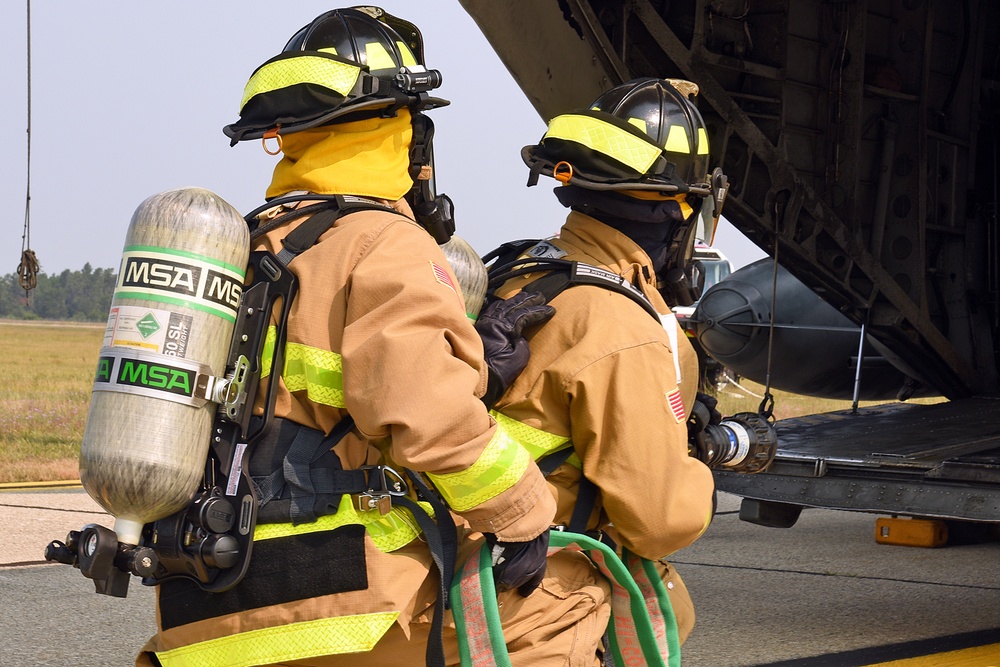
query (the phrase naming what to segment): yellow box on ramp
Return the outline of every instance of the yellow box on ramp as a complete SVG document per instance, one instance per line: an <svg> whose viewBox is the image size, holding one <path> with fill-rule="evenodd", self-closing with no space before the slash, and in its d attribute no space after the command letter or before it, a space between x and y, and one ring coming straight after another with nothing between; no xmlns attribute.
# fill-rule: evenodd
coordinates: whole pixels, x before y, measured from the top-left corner
<svg viewBox="0 0 1000 667"><path fill-rule="evenodd" d="M876 520L875 538L877 543L907 546L928 547L940 547L946 545L948 538L948 529L945 521L937 520L893 517L883 517Z"/></svg>

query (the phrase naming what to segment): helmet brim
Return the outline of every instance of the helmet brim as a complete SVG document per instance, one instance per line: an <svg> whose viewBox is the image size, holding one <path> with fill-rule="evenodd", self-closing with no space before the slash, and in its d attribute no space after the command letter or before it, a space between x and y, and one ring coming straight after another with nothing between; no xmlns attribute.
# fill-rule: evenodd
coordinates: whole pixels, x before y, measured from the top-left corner
<svg viewBox="0 0 1000 667"><path fill-rule="evenodd" d="M545 148L540 145L529 145L522 148L521 153L522 160L531 171L533 180L538 173L568 184L588 189L606 191L641 190L667 194L688 193L705 198L713 193L709 182L690 184L677 180L671 180L658 176L639 177L633 174L624 173L620 175L598 174L579 169L567 160L556 161L545 155ZM559 177L554 173L559 164L568 164L569 170L560 170Z"/></svg>
<svg viewBox="0 0 1000 667"><path fill-rule="evenodd" d="M345 105L316 117L270 127L254 126L240 121L224 126L223 133L235 142L260 139L273 131L280 135L301 131L332 123L336 121L359 120L380 115L386 110L396 106L406 106L415 110L433 109L449 105L451 101L441 98L425 96L419 105L408 105L405 101L384 97L361 100ZM357 116L349 119L344 116Z"/></svg>

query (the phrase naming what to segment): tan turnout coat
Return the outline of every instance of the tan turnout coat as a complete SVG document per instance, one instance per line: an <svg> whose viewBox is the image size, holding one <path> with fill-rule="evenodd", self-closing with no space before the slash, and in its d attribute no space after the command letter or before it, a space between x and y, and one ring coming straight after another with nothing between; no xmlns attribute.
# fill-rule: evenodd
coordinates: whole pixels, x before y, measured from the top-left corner
<svg viewBox="0 0 1000 667"><path fill-rule="evenodd" d="M671 316L662 325L631 299L601 286L570 286L552 300L557 314L548 322L528 334L532 354L529 363L496 406L502 422L523 438L545 448L571 443L576 455L547 478L558 505L556 524L568 525L575 506L581 469L600 492L587 528L605 530L636 555L658 561L695 541L707 527L713 510L713 477L706 465L688 456L686 420L696 395L698 374L696 353ZM593 264L618 274L640 289L661 314L671 312L655 288L651 261L642 249L622 233L586 215L572 211L547 256ZM689 599L684 592L674 603L683 639L694 621ZM512 279L498 293L507 298L542 273ZM668 570L665 575L672 598L684 588L676 574Z"/></svg>
<svg viewBox="0 0 1000 667"><path fill-rule="evenodd" d="M306 377L318 386L290 391L282 379L275 415L328 433L349 412L357 426L334 448L346 470L381 462L438 476L462 501L457 514L469 530L495 533L501 540L522 541L533 538L551 525L555 505L540 472L528 456L528 465L511 465L506 476L483 493L478 490L483 453L505 443L504 436L479 399L485 390L486 374L481 340L467 317L457 283L439 246L414 222L406 203L396 202L398 212L360 211L343 216L314 246L291 261L289 267L300 280L288 327L288 342L298 350L306 368L319 367L326 373L342 373L342 382ZM144 649L157 652L164 665L211 665L214 655L226 655L226 638L258 636L263 663L310 657L308 642L285 641L295 629L332 616L384 619L404 635L415 617L427 620L437 596L437 583L429 550L421 537L389 550L376 544L370 526L365 538L368 580L367 589L315 597L209 618L159 632ZM305 218L274 228L256 243L255 249L281 250L281 240ZM195 644L209 648L202 662L187 661L183 651ZM460 560L479 544L460 540ZM248 648L249 643L229 645L229 655Z"/></svg>

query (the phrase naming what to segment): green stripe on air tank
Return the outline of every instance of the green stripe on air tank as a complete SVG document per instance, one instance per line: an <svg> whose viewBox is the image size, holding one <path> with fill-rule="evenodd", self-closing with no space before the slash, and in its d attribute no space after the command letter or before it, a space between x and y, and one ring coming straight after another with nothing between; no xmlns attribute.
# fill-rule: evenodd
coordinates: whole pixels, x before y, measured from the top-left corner
<svg viewBox="0 0 1000 667"><path fill-rule="evenodd" d="M244 273L230 269L228 264L216 261L207 261L202 257L193 253L169 252L148 248L144 250L128 250L124 252L115 291L115 297L151 298L156 301L175 304L221 316L228 321L234 321L242 294Z"/></svg>
<svg viewBox="0 0 1000 667"><path fill-rule="evenodd" d="M230 264L226 262L196 253L170 248L151 246L136 245L124 247L124 253L140 252L149 253L158 253L196 259L202 262L216 265L227 269L240 277L241 280L245 278L246 270L238 266Z"/></svg>
<svg viewBox="0 0 1000 667"><path fill-rule="evenodd" d="M175 297L152 293L144 292L127 288L121 288L115 291L113 299L116 303L119 298L132 299L138 299L170 304L185 307L192 310L196 310L217 316L234 324L236 319L234 314L218 308L215 308L205 304Z"/></svg>

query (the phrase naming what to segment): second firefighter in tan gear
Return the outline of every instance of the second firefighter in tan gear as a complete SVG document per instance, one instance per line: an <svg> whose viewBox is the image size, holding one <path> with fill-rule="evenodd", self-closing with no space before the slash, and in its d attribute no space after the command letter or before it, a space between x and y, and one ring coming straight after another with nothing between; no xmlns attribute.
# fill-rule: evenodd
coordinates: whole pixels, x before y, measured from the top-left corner
<svg viewBox="0 0 1000 667"><path fill-rule="evenodd" d="M667 81L643 78L611 89L588 108L553 118L540 145L526 147L521 155L532 170L532 185L540 173L562 180L555 194L571 211L557 236L523 252L521 258L585 263L606 270L643 294L661 318L659 322L631 298L599 285L573 285L551 299L557 315L528 334L532 355L528 365L495 406L496 419L540 461L569 447L573 453L546 478L557 504L556 523L568 527L580 500L582 478L597 488L591 506L583 506L586 525L573 528L607 534L618 546L656 563L671 601L681 643L694 627L694 607L679 574L663 559L695 541L708 528L714 509L714 481L708 466L688 454L688 418L695 401L699 376L696 353L679 327L663 295L678 293L664 288L664 277L674 268L682 269L693 242L693 227L717 212L708 173L708 147L704 124L692 102ZM506 298L546 274L541 271L509 279L496 293Z"/></svg>
<svg viewBox="0 0 1000 667"><path fill-rule="evenodd" d="M672 336L627 298L597 286L575 286L554 298L555 316L529 336L532 354L529 364L495 407L499 422L538 458L570 445L576 453L546 479L557 502L556 524L568 525L577 500L581 470L601 490L586 528L609 531L620 544L642 557L656 561L692 543L705 531L712 516L712 474L702 462L688 456L686 415L694 401L698 377L697 356L679 327ZM605 268L637 282L656 308L665 315L669 326L677 327L665 303L647 278L651 266L643 251L626 236L588 216L573 212L560 231L559 238L545 243L563 259L579 261ZM680 577L673 569L666 581L682 638L686 637L694 623L693 608ZM508 283L498 294L507 297L533 276Z"/></svg>

